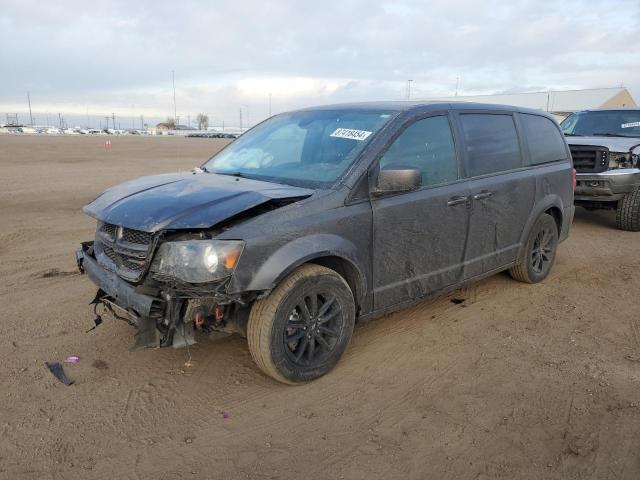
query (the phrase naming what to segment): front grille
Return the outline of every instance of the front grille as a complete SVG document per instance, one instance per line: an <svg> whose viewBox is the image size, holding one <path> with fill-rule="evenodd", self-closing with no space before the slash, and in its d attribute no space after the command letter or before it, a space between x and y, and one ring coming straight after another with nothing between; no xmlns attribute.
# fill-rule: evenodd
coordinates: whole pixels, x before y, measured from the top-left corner
<svg viewBox="0 0 640 480"><path fill-rule="evenodd" d="M98 226L94 248L97 261L105 268L116 273L125 279L134 282L140 280L146 271L150 260L154 242L153 234L102 222Z"/></svg>
<svg viewBox="0 0 640 480"><path fill-rule="evenodd" d="M112 224L106 223L102 223L99 229L100 231L105 233L114 239L115 239L117 230L117 226Z"/></svg>
<svg viewBox="0 0 640 480"><path fill-rule="evenodd" d="M111 247L104 245L103 246L103 250L105 255L114 262L116 261L118 257L117 256L113 249Z"/></svg>
<svg viewBox="0 0 640 480"><path fill-rule="evenodd" d="M600 147L576 145L570 145L573 162L574 167L578 173L596 173L606 170L608 166L608 149L605 147Z"/></svg>
<svg viewBox="0 0 640 480"><path fill-rule="evenodd" d="M144 245L148 245L152 242L153 235L149 233L130 229L123 229L122 238L124 241L137 244Z"/></svg>

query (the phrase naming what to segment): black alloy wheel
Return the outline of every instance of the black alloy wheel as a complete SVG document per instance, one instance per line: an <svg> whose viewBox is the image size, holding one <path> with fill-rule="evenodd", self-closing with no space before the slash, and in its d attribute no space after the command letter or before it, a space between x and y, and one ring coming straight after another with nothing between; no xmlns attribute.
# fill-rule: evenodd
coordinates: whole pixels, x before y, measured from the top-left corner
<svg viewBox="0 0 640 480"><path fill-rule="evenodd" d="M344 321L342 310L334 295L313 291L310 294L301 299L289 316L283 338L287 353L292 361L297 364L303 366L315 365L323 362L331 353L337 345Z"/></svg>
<svg viewBox="0 0 640 480"><path fill-rule="evenodd" d="M249 348L255 362L265 373L283 383L296 384L311 381L328 373L337 363L346 349L352 334L355 322L355 304L353 294L345 279L335 271L319 265L307 264L297 269L287 277L266 297L255 302L251 309L247 333Z"/></svg>

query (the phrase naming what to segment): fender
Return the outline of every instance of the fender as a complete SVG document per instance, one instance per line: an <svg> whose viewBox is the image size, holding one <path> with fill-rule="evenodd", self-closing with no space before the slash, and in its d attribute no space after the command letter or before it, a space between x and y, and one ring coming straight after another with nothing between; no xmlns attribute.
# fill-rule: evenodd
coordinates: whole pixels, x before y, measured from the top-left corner
<svg viewBox="0 0 640 480"><path fill-rule="evenodd" d="M520 240L520 246L518 254L518 259L522 253L522 251L526 244L527 239L535 221L539 218L542 213L553 207L560 209L561 215L565 214L564 206L561 197L556 194L548 194L540 200L536 202L535 207L531 212L523 230ZM559 234L560 237L561 232Z"/></svg>
<svg viewBox="0 0 640 480"><path fill-rule="evenodd" d="M268 291L274 288L289 274L299 266L312 260L329 256L338 257L347 262L357 271L358 281L357 292L367 292L363 265L362 261L358 259L357 248L351 241L334 234L313 234L304 237L298 238L282 246L269 256L257 271L252 276L249 285L231 285L233 291Z"/></svg>

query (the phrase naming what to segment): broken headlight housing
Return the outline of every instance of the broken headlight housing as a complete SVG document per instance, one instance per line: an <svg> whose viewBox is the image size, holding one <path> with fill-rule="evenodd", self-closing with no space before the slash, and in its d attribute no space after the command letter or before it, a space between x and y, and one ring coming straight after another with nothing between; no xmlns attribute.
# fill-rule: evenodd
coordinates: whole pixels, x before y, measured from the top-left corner
<svg viewBox="0 0 640 480"><path fill-rule="evenodd" d="M153 261L151 269L154 273L175 278L188 283L204 283L219 280L232 275L234 271L244 247L244 242L240 241L212 240L189 240L183 241L166 242L160 245Z"/></svg>
<svg viewBox="0 0 640 480"><path fill-rule="evenodd" d="M626 168L632 168L638 166L638 156L634 154L629 153L617 152L609 152L609 169Z"/></svg>

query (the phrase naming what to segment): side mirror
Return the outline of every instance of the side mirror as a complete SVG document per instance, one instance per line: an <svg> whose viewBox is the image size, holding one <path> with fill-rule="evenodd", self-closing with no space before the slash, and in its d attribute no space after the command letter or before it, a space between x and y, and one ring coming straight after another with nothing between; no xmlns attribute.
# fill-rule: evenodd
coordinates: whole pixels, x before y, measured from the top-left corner
<svg viewBox="0 0 640 480"><path fill-rule="evenodd" d="M376 189L374 193L379 194L405 192L416 190L420 188L422 183L422 176L420 170L414 168L397 165L389 165L380 169L377 180Z"/></svg>

